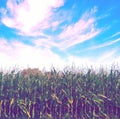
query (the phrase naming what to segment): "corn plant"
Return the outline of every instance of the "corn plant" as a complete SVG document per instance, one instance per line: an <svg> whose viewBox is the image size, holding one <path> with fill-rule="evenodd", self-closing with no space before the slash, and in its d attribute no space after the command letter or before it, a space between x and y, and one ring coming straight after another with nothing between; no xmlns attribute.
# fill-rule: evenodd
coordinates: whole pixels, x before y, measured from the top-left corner
<svg viewBox="0 0 120 119"><path fill-rule="evenodd" d="M96 119L100 118L111 119L120 119L120 71L117 69L111 69L108 71L101 69L97 72L92 68L85 71L81 70L68 70L58 71L53 68L50 72L43 72L38 69L29 69L31 68L16 72L15 69L9 73L0 72L0 118L3 119L9 118L7 119Z"/></svg>

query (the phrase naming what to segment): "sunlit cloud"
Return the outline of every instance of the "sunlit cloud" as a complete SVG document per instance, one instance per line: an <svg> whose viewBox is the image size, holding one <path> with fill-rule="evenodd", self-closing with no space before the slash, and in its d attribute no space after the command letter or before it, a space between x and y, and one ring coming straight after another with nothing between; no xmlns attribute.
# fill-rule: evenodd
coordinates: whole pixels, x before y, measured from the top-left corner
<svg viewBox="0 0 120 119"><path fill-rule="evenodd" d="M41 68L45 67L48 68L52 65L60 68L69 65L75 64L78 66L84 65L89 66L93 65L97 67L101 65L108 65L115 61L119 61L120 57L118 52L119 50L120 34L119 30L118 19L115 19L110 22L108 20L114 16L113 11L114 9L106 8L105 12L100 10L101 8L99 5L95 4L88 7L80 7L79 2L69 1L68 5L66 0L46 0L42 1L38 0L7 0L4 5L0 5L0 29L1 27L0 36L0 64L3 68L5 66L7 67L17 65L21 67L37 67ZM100 52L97 55L97 50Z"/></svg>
<svg viewBox="0 0 120 119"><path fill-rule="evenodd" d="M96 28L96 20L94 16L94 14L97 10L96 6L95 8L94 8L87 12L83 13L82 17L80 17L80 18L77 22L64 27L63 31L60 32L56 38L55 40L54 36L47 36L47 38L41 39L41 38L37 40L33 41L37 47L39 44L39 46L43 45L51 47L53 46L57 47L61 50L66 50L66 49L75 45L83 42L87 40L89 40L94 37L98 35L101 31L103 29L100 29ZM55 21L53 25L57 26L60 23L56 22ZM59 26L62 27L64 26Z"/></svg>
<svg viewBox="0 0 120 119"><path fill-rule="evenodd" d="M111 52L107 51L105 52L98 57L96 58L89 57L87 56L83 58L84 57L75 56L71 56L73 55L68 56L67 61L70 65L74 64L75 66L82 67L87 68L85 67L90 68L91 67L99 69L100 67L104 67L109 68L116 63L118 63L120 65L119 61L120 57L116 57L116 52L117 50L116 49L114 50L109 51Z"/></svg>
<svg viewBox="0 0 120 119"><path fill-rule="evenodd" d="M118 44L120 41L120 37L119 39L120 32L116 32L118 33L115 33L109 37L104 39L106 41L103 43L97 44L85 49L86 50L82 50L84 51L95 50L105 48L109 46L111 46L115 44ZM114 47L119 48L119 46L117 45Z"/></svg>
<svg viewBox="0 0 120 119"><path fill-rule="evenodd" d="M120 32L118 32L114 34L110 37L112 37L119 36L120 34Z"/></svg>
<svg viewBox="0 0 120 119"><path fill-rule="evenodd" d="M10 0L8 0L7 5L7 9L2 9L3 13L2 22L3 23L7 26L19 30L18 34L22 35L35 36L40 36L49 37L48 35L44 33L44 30L47 29L53 28L53 30L57 29L57 27L64 27L58 25L66 20L64 20L59 19L56 21L52 21L52 14L54 17L52 9L55 8L62 6L64 3L64 1L62 0L55 1L49 2L46 0L43 2L37 2L37 0L33 2L32 0L28 1L26 0L18 4L14 1ZM101 31L100 29L96 28L96 20L94 16L94 15L97 11L97 7L95 7L90 10L83 13L83 14L77 22L69 25L65 27L57 37L59 41L59 43L56 39L56 42L53 37L51 35L51 40L45 41L45 43L51 46L51 45L56 46L62 50L83 42L87 40L89 40L99 34ZM35 44L39 42L43 42L43 40L41 38L39 41L35 41ZM11 16L11 18L7 13L8 9Z"/></svg>
<svg viewBox="0 0 120 119"><path fill-rule="evenodd" d="M0 58L1 56L0 61L1 65L0 67L6 66L7 67L12 67L16 65L17 65L23 68L28 67L37 67L42 68L44 67L48 69L49 68L53 65L52 64L57 67L61 67L64 66L64 61L60 58L58 54L53 53L50 49L46 48L42 49L37 47L30 46L17 41L11 42L7 42L6 40L2 39L2 40L0 39L1 40L0 45L2 45L2 47L0 47Z"/></svg>
<svg viewBox="0 0 120 119"><path fill-rule="evenodd" d="M117 49L115 49L113 50L104 52L100 57L101 58L97 59L97 62L100 64L107 64L105 65L112 63L115 59L115 55L117 51Z"/></svg>
<svg viewBox="0 0 120 119"><path fill-rule="evenodd" d="M120 42L120 38L110 41L107 42L96 46L94 46L88 49L91 50L92 50L105 47L112 45L118 42Z"/></svg>
<svg viewBox="0 0 120 119"><path fill-rule="evenodd" d="M67 26L59 36L59 37L61 40L61 47L59 48L64 49L65 49L75 45L83 42L87 40L89 40L97 35L101 32L101 29L96 28L95 23L96 25L96 20L94 16L93 18L93 13L95 13L97 11L96 8L93 8L90 13L90 10L89 12L85 12L78 22L74 23L76 24L69 25Z"/></svg>
<svg viewBox="0 0 120 119"><path fill-rule="evenodd" d="M35 31L35 35L37 34L36 32L42 33L41 30L43 29L43 25L45 29L46 28L50 25L50 17L51 17L53 13L52 9L58 8L64 4L64 1L62 0L52 0L50 1L46 0L42 1L36 0L25 0L19 3L19 5L16 1L10 0L7 1L6 9L4 8L1 9L2 15L2 23L9 27L13 28L18 29L20 34L29 35L32 33L34 34ZM59 23L55 22L53 24L54 26L58 24Z"/></svg>
<svg viewBox="0 0 120 119"><path fill-rule="evenodd" d="M0 67L7 67L7 68L16 66L16 65L21 68L32 67L34 68L35 67L42 69L42 68L46 68L47 70L51 68L51 66L53 66L57 68L62 69L66 66L72 66L74 63L76 67L77 66L83 66L92 67L90 66L100 67L100 65L106 65L110 66L114 61L118 61L119 58L115 59L114 57L116 52L116 50L110 51L112 52L107 52L103 54L98 57L96 58L98 59L91 58L87 56L85 58L81 57L73 56L74 55L69 55L64 58L61 57L57 54L50 50L51 49L47 47L43 48L35 46L30 46L23 43L17 41L11 42L9 42L4 39L0 39L1 42L0 43L1 47L0 48Z"/></svg>

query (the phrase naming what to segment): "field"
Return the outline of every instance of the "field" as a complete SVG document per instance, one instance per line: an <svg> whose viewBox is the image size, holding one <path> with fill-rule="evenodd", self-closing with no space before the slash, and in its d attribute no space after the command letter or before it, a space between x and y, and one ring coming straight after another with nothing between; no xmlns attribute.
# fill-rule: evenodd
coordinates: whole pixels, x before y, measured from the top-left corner
<svg viewBox="0 0 120 119"><path fill-rule="evenodd" d="M37 69L32 69L28 68L21 71L17 71L13 70L8 73L0 72L0 119L120 119L120 73L119 69L111 68L109 71L102 68L98 71L92 69L82 70L84 69L78 70L71 70L67 69L62 71L58 71L53 68L50 72L45 71L41 71Z"/></svg>

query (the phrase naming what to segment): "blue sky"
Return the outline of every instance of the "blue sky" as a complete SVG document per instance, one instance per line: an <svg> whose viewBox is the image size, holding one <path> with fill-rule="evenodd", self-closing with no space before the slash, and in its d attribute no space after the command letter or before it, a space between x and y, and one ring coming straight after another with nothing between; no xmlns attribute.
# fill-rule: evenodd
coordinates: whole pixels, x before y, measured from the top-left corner
<svg viewBox="0 0 120 119"><path fill-rule="evenodd" d="M37 0L0 0L0 67L3 68L17 67L24 68L32 67L33 68L44 68L48 69L52 66L59 68L62 68L66 66L74 65L78 67L81 66L91 66L95 67L104 66L110 66L114 63L119 64L120 60L120 2L113 0L78 0L43 0L45 1Z"/></svg>

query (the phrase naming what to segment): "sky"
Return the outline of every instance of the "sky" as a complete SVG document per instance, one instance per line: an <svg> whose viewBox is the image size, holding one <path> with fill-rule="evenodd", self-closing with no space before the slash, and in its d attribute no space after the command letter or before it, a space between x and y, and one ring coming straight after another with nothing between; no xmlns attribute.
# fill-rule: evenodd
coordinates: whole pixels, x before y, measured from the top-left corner
<svg viewBox="0 0 120 119"><path fill-rule="evenodd" d="M3 69L11 68L13 67L26 68L30 67L31 68L49 69L52 67L58 68L62 68L73 65L77 67L85 66L90 67L105 67L109 67L114 64L120 65L120 0L58 0L0 0L0 67Z"/></svg>

